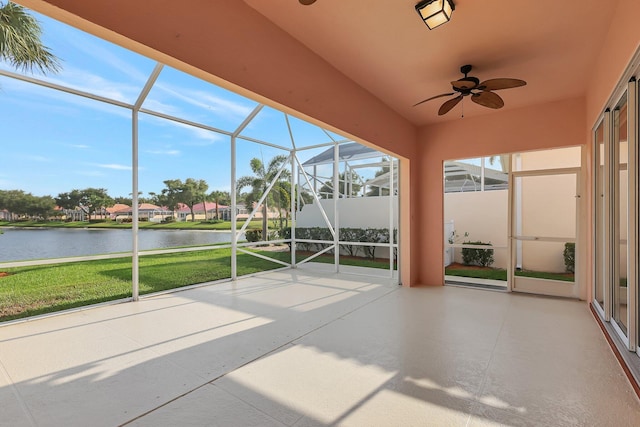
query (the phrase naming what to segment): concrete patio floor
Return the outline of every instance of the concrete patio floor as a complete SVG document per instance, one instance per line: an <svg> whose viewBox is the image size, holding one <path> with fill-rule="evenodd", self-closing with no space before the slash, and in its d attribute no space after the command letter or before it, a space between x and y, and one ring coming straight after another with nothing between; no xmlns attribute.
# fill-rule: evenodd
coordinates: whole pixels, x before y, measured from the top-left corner
<svg viewBox="0 0 640 427"><path fill-rule="evenodd" d="M147 298L138 302L112 305L0 327L0 425L5 426L312 426L325 425L370 426L610 425L623 426L639 425L640 404L584 302L450 287L402 289L387 279L333 273L324 266L315 266L269 273L236 281Z"/></svg>

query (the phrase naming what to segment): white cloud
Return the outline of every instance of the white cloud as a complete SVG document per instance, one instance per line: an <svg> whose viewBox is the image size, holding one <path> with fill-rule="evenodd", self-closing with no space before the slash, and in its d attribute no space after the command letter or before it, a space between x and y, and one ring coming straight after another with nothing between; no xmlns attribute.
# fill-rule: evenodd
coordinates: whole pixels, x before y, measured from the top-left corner
<svg viewBox="0 0 640 427"><path fill-rule="evenodd" d="M82 149L86 149L91 148L87 145L83 144L69 144L68 146L72 148Z"/></svg>
<svg viewBox="0 0 640 427"><path fill-rule="evenodd" d="M183 87L178 87L164 83L156 83L155 87L187 103L216 113L224 117L237 118L246 118L254 108L244 104L219 97L204 91L188 89Z"/></svg>
<svg viewBox="0 0 640 427"><path fill-rule="evenodd" d="M229 141L229 137L225 135L183 123L165 119L155 116L146 114L141 116L144 120L148 120L156 125L165 126L168 128L174 127L178 127L187 131L193 135L193 137L199 140L186 140L181 134L180 140L184 145L191 146L205 146L212 145L217 142ZM170 132L164 134L167 139L172 139L175 135Z"/></svg>
<svg viewBox="0 0 640 427"><path fill-rule="evenodd" d="M99 171L76 171L77 176L78 175L87 176L100 177L105 176L107 175L103 172Z"/></svg>
<svg viewBox="0 0 640 427"><path fill-rule="evenodd" d="M132 167L127 165L115 164L96 164L96 166L101 168L115 170L124 170L131 171Z"/></svg>
<svg viewBox="0 0 640 427"><path fill-rule="evenodd" d="M165 150L147 150L146 153L159 155L163 155L176 156L181 154L180 150L171 149L167 149Z"/></svg>
<svg viewBox="0 0 640 427"><path fill-rule="evenodd" d="M156 98L152 97L147 97L144 101L142 107L147 110L165 114L176 117L184 116L180 109L176 108L175 105L168 103L163 102ZM156 117L155 115L151 117Z"/></svg>
<svg viewBox="0 0 640 427"><path fill-rule="evenodd" d="M90 109L124 118L131 119L131 113L129 109L116 107L81 96L74 96L57 90L45 89L37 85L28 83L13 79L8 79L2 82L2 90L12 96L3 98L3 102L10 102L16 105L28 108L34 110L38 109L46 111L48 115L57 114L73 117L78 116L79 112L75 107L79 107L83 110Z"/></svg>
<svg viewBox="0 0 640 427"><path fill-rule="evenodd" d="M23 155L25 156L21 156L26 160L37 162L50 162L53 160L49 158L44 156L38 155Z"/></svg>
<svg viewBox="0 0 640 427"><path fill-rule="evenodd" d="M180 123L176 123L180 126L190 131L200 141L193 140L185 141L185 145L197 146L201 146L212 145L217 142L220 142L225 140L229 141L228 137L222 135L218 133L213 132L204 129L182 124Z"/></svg>
<svg viewBox="0 0 640 427"><path fill-rule="evenodd" d="M131 103L136 99L141 89L139 86L128 83L122 83L108 80L103 77L85 70L72 67L65 67L63 71L56 77L49 76L44 79L45 80L58 85L72 88L81 91L100 96L108 99Z"/></svg>
<svg viewBox="0 0 640 427"><path fill-rule="evenodd" d="M58 36L64 39L64 43L72 46L79 51L83 52L87 56L94 58L98 62L120 71L128 77L144 83L148 77L140 70L118 56L116 52L105 47L106 41L101 41L90 35L65 25L60 25L55 31ZM121 50L123 49L113 45L114 50Z"/></svg>

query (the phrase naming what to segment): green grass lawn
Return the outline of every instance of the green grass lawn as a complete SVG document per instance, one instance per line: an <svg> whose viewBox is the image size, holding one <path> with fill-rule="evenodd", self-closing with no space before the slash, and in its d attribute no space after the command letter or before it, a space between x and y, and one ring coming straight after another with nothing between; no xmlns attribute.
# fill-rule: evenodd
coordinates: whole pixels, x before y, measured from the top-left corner
<svg viewBox="0 0 640 427"><path fill-rule="evenodd" d="M0 227L29 227L33 228L42 227L67 228L98 228L121 229L131 229L132 223L120 223L113 221L107 220L102 222L74 221L76 222L53 221L26 221L14 222L0 221ZM175 229L210 230L231 230L231 221L223 221L218 223L196 222L187 221L185 222L175 222L162 224L145 221L139 222L139 229ZM262 224L261 220L254 220L249 223L248 229L262 229ZM245 221L238 221L236 229L240 229Z"/></svg>
<svg viewBox="0 0 640 427"><path fill-rule="evenodd" d="M445 267L445 275L474 278L497 280L506 281L507 279L507 272L503 269L491 268L472 270L464 269L460 269Z"/></svg>
<svg viewBox="0 0 640 427"><path fill-rule="evenodd" d="M131 257L115 259L89 261L64 264L9 268L2 270L10 275L0 277L0 321L4 321L130 297L131 293ZM140 257L139 279L140 295L211 281L229 278L231 274L231 249L214 249L210 250L147 256ZM239 276L281 267L280 264L254 257L250 255L239 253L237 267ZM388 262L351 259L341 259L341 265L357 265L367 267L388 268ZM290 262L290 252L256 251L266 256L288 262ZM322 255L313 261L333 263L333 255ZM301 260L305 258L305 254L299 254L296 259Z"/></svg>
<svg viewBox="0 0 640 427"><path fill-rule="evenodd" d="M481 269L466 269L445 267L445 275L464 277L507 281L507 273L505 269L491 268L489 267ZM537 278L544 279L574 282L574 276L564 273L554 273L522 270L515 273L516 276Z"/></svg>

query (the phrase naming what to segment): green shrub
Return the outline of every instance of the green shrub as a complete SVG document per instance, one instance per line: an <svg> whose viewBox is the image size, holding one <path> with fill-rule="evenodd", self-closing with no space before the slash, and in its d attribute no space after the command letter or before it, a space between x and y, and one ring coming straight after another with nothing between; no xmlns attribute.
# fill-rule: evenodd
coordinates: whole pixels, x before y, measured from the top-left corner
<svg viewBox="0 0 640 427"><path fill-rule="evenodd" d="M268 240L276 240L280 239L281 231L277 230L268 230Z"/></svg>
<svg viewBox="0 0 640 427"><path fill-rule="evenodd" d="M246 231L245 232L245 237L248 242L257 242L262 240L262 230L248 230Z"/></svg>
<svg viewBox="0 0 640 427"><path fill-rule="evenodd" d="M571 243L567 242L564 246L564 250L563 253L565 268L567 272L574 273L575 271L575 243Z"/></svg>
<svg viewBox="0 0 640 427"><path fill-rule="evenodd" d="M351 228L344 229L340 229L340 241L349 241L353 242L355 241L359 241L361 235L364 230ZM357 256L359 252L361 247L356 245L340 245L340 248L349 256Z"/></svg>
<svg viewBox="0 0 640 427"><path fill-rule="evenodd" d="M494 262L493 256L494 249L466 248L462 248L462 252L463 262L466 265L475 265L485 267L491 266ZM478 241L472 242L468 241L463 244L477 245L492 246L491 243L487 243Z"/></svg>
<svg viewBox="0 0 640 427"><path fill-rule="evenodd" d="M356 242L385 243L389 243L389 233L388 229L365 228L340 228L339 240L345 242ZM329 229L320 227L301 227L295 229L296 240L300 239L307 240L315 240L333 242L334 239ZM374 260L377 247L373 246L361 246L357 245L341 244L340 247L346 255L353 256L357 256L362 252L366 258ZM319 251L325 249L329 243L315 243L297 242L296 249L302 251ZM282 239L291 239L291 227L286 227L281 232ZM394 242L397 242L397 230L394 230Z"/></svg>

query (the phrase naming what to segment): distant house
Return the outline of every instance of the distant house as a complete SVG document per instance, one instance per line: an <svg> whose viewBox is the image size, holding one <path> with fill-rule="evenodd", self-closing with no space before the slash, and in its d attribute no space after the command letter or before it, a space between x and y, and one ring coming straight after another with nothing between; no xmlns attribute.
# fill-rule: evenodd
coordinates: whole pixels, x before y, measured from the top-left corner
<svg viewBox="0 0 640 427"><path fill-rule="evenodd" d="M115 220L118 212L123 211L129 209L131 209L129 205L118 203L110 207L106 208L106 211L110 218L110 219Z"/></svg>
<svg viewBox="0 0 640 427"><path fill-rule="evenodd" d="M202 221L216 218L216 203L212 202L206 202L204 203L199 203L194 205L193 209L196 221ZM191 210L186 204L179 204L176 215L176 219L179 221L188 221L192 220L191 215ZM217 205L218 215L222 220L222 212L229 209L229 207L224 205Z"/></svg>
<svg viewBox="0 0 640 427"><path fill-rule="evenodd" d="M61 219L68 221L85 221L86 214L83 210L78 207L71 209L67 209L56 206L54 209L62 213Z"/></svg>
<svg viewBox="0 0 640 427"><path fill-rule="evenodd" d="M0 210L0 220L4 220L6 221L10 220L11 216L11 213L7 210Z"/></svg>
<svg viewBox="0 0 640 427"><path fill-rule="evenodd" d="M252 219L263 219L262 210L262 204L256 208L256 204L255 201L252 205L251 209L247 209L245 205L241 204L237 204L238 211L236 215L237 220L246 220L250 215L253 210L256 209L256 212ZM276 219L282 217L286 217L288 210L283 208L279 213L277 207L268 206L267 219Z"/></svg>
<svg viewBox="0 0 640 427"><path fill-rule="evenodd" d="M220 219L227 221L231 221L232 212L232 208L228 206L224 206L226 207L221 207L220 212ZM250 214L244 204L236 204L236 210L235 214L238 219L243 214L245 219Z"/></svg>
<svg viewBox="0 0 640 427"><path fill-rule="evenodd" d="M143 203L139 205L138 210L139 219L144 221L155 222L160 222L168 216L172 217L174 212L167 208L148 203ZM133 209L125 204L123 208L112 213L112 219L123 221L122 220L132 217Z"/></svg>

